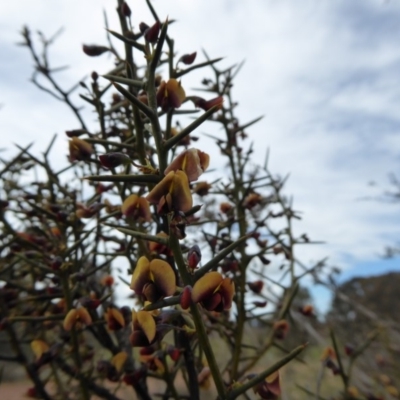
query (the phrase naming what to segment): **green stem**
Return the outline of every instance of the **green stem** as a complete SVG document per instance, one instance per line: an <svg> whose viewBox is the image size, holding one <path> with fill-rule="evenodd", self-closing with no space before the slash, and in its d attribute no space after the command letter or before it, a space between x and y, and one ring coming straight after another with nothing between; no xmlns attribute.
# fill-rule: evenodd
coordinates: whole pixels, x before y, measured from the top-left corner
<svg viewBox="0 0 400 400"><path fill-rule="evenodd" d="M217 389L220 400L225 399L225 385L223 380L210 343L203 321L202 316L197 305L198 304L192 304L190 308L195 325L200 345L205 355L212 375ZM186 265L182 255L179 240L175 235L171 234L170 237L170 248L172 249L179 272L185 285L191 285L192 281L191 277L186 268Z"/></svg>

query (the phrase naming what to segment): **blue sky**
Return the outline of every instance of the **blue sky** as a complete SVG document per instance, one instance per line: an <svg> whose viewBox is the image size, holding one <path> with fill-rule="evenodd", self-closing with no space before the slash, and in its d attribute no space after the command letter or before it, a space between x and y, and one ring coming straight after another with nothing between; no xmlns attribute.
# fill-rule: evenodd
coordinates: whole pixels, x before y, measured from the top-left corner
<svg viewBox="0 0 400 400"><path fill-rule="evenodd" d="M211 57L225 56L224 66L247 60L236 81L235 94L240 105L238 111L241 120L246 121L263 114L265 119L248 131L257 144L255 157L263 160L267 148L271 149L270 166L273 173L291 174L286 193L293 195L295 208L303 212L303 219L295 228L299 233L307 232L312 239L325 241L325 245L302 248L299 255L306 262L313 262L328 255L330 262L343 268L342 279L361 274L374 274L399 268L398 260L384 261L378 257L385 245L398 242L400 231L400 206L363 199L378 197L388 185L388 173L400 170L400 2L379 0L351 0L253 1L155 0L160 17L177 19L171 30L181 54L196 51L207 50ZM79 49L83 43L104 44L103 8L108 11L111 28L118 28L113 11L115 2L110 0L22 0L2 3L0 46L0 84L2 89L0 95L0 147L10 147L12 142L25 144L35 140L35 150L42 150L54 132L60 135L55 148L59 154L66 154L66 139L62 133L77 126L72 115L62 104L55 103L46 95L37 91L29 81L32 63L25 49L15 46L22 24L28 24L33 31L38 28L50 35L63 25L66 29L51 53L55 65L71 64L72 68L60 75L69 86L95 69L100 73L106 72L112 60L106 56L94 59L86 57ZM141 0L128 2L132 8L135 26L142 21L152 21ZM198 87L194 81L183 80L184 88ZM66 159L58 156L55 163Z"/></svg>

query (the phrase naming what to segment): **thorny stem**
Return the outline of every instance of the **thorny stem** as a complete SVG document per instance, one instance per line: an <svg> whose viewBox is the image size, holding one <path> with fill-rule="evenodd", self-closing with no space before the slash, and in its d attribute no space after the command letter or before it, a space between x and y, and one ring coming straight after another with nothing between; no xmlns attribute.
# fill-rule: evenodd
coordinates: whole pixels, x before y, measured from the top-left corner
<svg viewBox="0 0 400 400"><path fill-rule="evenodd" d="M212 375L216 386L219 397L221 400L225 398L225 385L224 383L210 343L208 337L203 321L202 317L197 304L191 304L190 309L192 314L200 344L205 354ZM174 254L175 261L177 265L180 274L185 285L191 285L191 278L186 268L186 265L182 255L178 238L172 234L170 236L170 247Z"/></svg>

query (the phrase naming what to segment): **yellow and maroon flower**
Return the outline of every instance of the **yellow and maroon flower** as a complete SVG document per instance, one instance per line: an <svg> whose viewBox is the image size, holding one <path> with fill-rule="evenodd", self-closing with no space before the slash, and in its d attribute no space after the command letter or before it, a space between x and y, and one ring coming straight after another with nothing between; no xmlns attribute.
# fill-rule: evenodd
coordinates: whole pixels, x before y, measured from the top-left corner
<svg viewBox="0 0 400 400"><path fill-rule="evenodd" d="M128 357L128 355L125 351L121 351L113 356L111 360L111 365L115 367L116 371L120 374L126 361Z"/></svg>
<svg viewBox="0 0 400 400"><path fill-rule="evenodd" d="M193 190L196 194L202 197L208 194L210 189L211 189L212 185L205 181L201 181L196 184Z"/></svg>
<svg viewBox="0 0 400 400"><path fill-rule="evenodd" d="M130 336L130 343L135 347L146 347L150 345L155 342L156 338L156 324L154 318L151 313L143 310L136 312L134 309L132 312L132 328L133 330Z"/></svg>
<svg viewBox="0 0 400 400"><path fill-rule="evenodd" d="M168 82L162 81L159 87L156 95L157 101L157 105L161 107L163 111L167 111L168 109L175 108L179 108L186 97L186 94L179 81L175 79L169 79Z"/></svg>
<svg viewBox="0 0 400 400"><path fill-rule="evenodd" d="M66 331L70 331L76 324L78 324L82 323L86 325L91 325L92 323L92 319L89 313L85 307L81 307L77 309L75 308L74 308L69 311L65 317L63 322L63 326Z"/></svg>
<svg viewBox="0 0 400 400"><path fill-rule="evenodd" d="M123 215L127 216L127 219L134 220L149 222L151 221L151 214L148 200L135 194L132 194L126 198L122 205L121 210Z"/></svg>
<svg viewBox="0 0 400 400"><path fill-rule="evenodd" d="M204 308L210 311L215 311L219 312L230 309L232 305L232 301L235 291L234 282L229 278L224 278L219 272L213 271L203 276L194 284L192 292L192 301L196 303L200 302Z"/></svg>
<svg viewBox="0 0 400 400"><path fill-rule="evenodd" d="M284 319L276 321L273 325L273 327L275 338L280 339L284 339L286 336L289 330L289 323Z"/></svg>
<svg viewBox="0 0 400 400"><path fill-rule="evenodd" d="M258 394L262 399L271 400L278 399L281 392L280 383L279 370L269 376L262 382L253 388L254 392ZM249 378L253 377L250 374Z"/></svg>
<svg viewBox="0 0 400 400"><path fill-rule="evenodd" d="M151 241L150 242L149 240L148 245L149 250L152 255L158 255L162 254L168 256L172 256L172 250L165 244L160 243ZM167 239L170 237L165 232L161 231L160 232L156 234L156 236L162 238Z"/></svg>
<svg viewBox="0 0 400 400"><path fill-rule="evenodd" d="M69 158L71 162L75 161L86 160L90 159L91 156L94 150L91 144L77 137L72 137L72 138L69 142Z"/></svg>
<svg viewBox="0 0 400 400"><path fill-rule="evenodd" d="M104 315L109 330L114 331L122 329L125 325L125 321L124 317L122 313L118 308L114 307L108 307Z"/></svg>
<svg viewBox="0 0 400 400"><path fill-rule="evenodd" d="M208 167L210 158L208 154L197 149L193 148L186 150L176 157L172 162L166 169L163 173L167 174L171 171L183 170L186 174L190 182L196 181L199 177Z"/></svg>
<svg viewBox="0 0 400 400"><path fill-rule="evenodd" d="M157 211L159 214L163 214L171 212L176 212L180 211L185 212L189 211L192 207L193 202L191 193L190 191L188 178L185 172L179 170L175 172L171 170L151 191L146 197L149 202L153 204L157 204Z"/></svg>
<svg viewBox="0 0 400 400"><path fill-rule="evenodd" d="M36 339L37 340L33 340L30 345L33 352L35 354L36 360L39 360L42 356L44 354L48 352L49 351L49 347L47 343L42 340Z"/></svg>
<svg viewBox="0 0 400 400"><path fill-rule="evenodd" d="M143 295L146 300L152 303L162 298L173 295L176 290L176 279L175 274L171 266L167 262L160 259L154 259L150 261L143 255L138 261L135 269L133 273L130 287L139 295Z"/></svg>

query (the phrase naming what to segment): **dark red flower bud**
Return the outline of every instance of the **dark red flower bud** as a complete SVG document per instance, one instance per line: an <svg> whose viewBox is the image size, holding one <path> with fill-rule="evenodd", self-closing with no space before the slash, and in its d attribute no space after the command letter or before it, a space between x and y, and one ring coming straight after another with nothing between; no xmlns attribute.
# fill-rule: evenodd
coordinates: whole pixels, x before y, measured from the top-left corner
<svg viewBox="0 0 400 400"><path fill-rule="evenodd" d="M195 245L191 247L188 253L187 258L189 268L194 269L196 268L201 260L202 254L201 256L201 251L198 245Z"/></svg>
<svg viewBox="0 0 400 400"><path fill-rule="evenodd" d="M251 290L255 293L258 294L262 291L264 284L264 282L260 280L259 280L252 282L248 282L248 285Z"/></svg>
<svg viewBox="0 0 400 400"><path fill-rule="evenodd" d="M354 352L354 347L352 345L348 344L346 344L345 347L345 351L346 355L351 356Z"/></svg>
<svg viewBox="0 0 400 400"><path fill-rule="evenodd" d="M58 256L57 256L53 258L50 267L54 270L59 270L63 262L63 261L62 257Z"/></svg>
<svg viewBox="0 0 400 400"><path fill-rule="evenodd" d="M179 61L183 62L184 64L189 65L193 63L196 57L197 53L198 52L193 52L195 53L187 54L183 55L180 59Z"/></svg>
<svg viewBox="0 0 400 400"><path fill-rule="evenodd" d="M88 132L84 129L75 129L77 130L73 130L65 131L66 135L71 138L74 137L78 137Z"/></svg>
<svg viewBox="0 0 400 400"><path fill-rule="evenodd" d="M182 308L183 309L185 310L189 308L191 303L191 299L192 287L190 286L186 286L183 290L180 299L180 304Z"/></svg>
<svg viewBox="0 0 400 400"><path fill-rule="evenodd" d="M313 313L314 309L312 305L308 304L301 307L299 311L305 316L311 316Z"/></svg>
<svg viewBox="0 0 400 400"><path fill-rule="evenodd" d="M137 370L132 373L124 375L123 380L126 384L131 385L137 384L139 382L146 376L146 372L144 368L142 368Z"/></svg>
<svg viewBox="0 0 400 400"><path fill-rule="evenodd" d="M124 1L121 6L121 11L122 15L124 15L126 17L130 17L131 15L131 10L127 3Z"/></svg>
<svg viewBox="0 0 400 400"><path fill-rule="evenodd" d="M169 355L174 362L177 362L180 356L180 351L179 349L172 346L168 346L167 351Z"/></svg>
<svg viewBox="0 0 400 400"><path fill-rule="evenodd" d="M106 47L105 46L91 45L83 45L82 48L84 53L89 56L92 57L99 56L104 53L110 50Z"/></svg>
<svg viewBox="0 0 400 400"><path fill-rule="evenodd" d="M215 106L218 106L218 110L222 108L223 101L223 97L219 96L213 99L211 99L207 101L201 97L197 97L193 96L191 99L196 107L202 108L202 109L206 111L210 109Z"/></svg>
<svg viewBox="0 0 400 400"><path fill-rule="evenodd" d="M91 75L91 79L92 77L93 81L97 81L97 80L99 76L97 72L95 71L93 71Z"/></svg>
<svg viewBox="0 0 400 400"><path fill-rule="evenodd" d="M131 159L125 154L118 152L113 152L102 155L99 156L99 159L103 167L110 169L117 167L121 165L127 165L131 163Z"/></svg>
<svg viewBox="0 0 400 400"><path fill-rule="evenodd" d="M266 306L267 305L267 301L253 301L254 306L258 308L262 308Z"/></svg>
<svg viewBox="0 0 400 400"><path fill-rule="evenodd" d="M139 25L139 29L142 34L143 34L150 28L146 23L142 22Z"/></svg>
<svg viewBox="0 0 400 400"><path fill-rule="evenodd" d="M154 44L157 42L160 30L160 23L161 22L157 21L156 22L153 26L146 30L146 31L144 34L145 40L150 43Z"/></svg>

